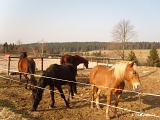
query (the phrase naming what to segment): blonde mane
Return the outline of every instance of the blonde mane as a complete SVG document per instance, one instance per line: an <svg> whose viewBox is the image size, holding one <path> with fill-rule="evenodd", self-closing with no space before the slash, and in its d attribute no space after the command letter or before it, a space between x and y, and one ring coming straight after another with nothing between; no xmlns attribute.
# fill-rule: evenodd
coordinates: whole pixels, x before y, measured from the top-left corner
<svg viewBox="0 0 160 120"><path fill-rule="evenodd" d="M127 65L131 62L127 61L123 61L118 63L117 63L113 65L110 69L110 70L114 70L114 76L119 80L124 80L124 76ZM135 70L136 69L135 66L135 64L133 68Z"/></svg>

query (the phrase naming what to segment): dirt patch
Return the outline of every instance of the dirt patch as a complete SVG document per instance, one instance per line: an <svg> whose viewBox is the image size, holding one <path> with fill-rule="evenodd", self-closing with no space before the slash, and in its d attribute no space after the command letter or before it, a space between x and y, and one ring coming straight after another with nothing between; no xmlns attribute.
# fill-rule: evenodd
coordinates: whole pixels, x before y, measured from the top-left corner
<svg viewBox="0 0 160 120"><path fill-rule="evenodd" d="M31 91L25 90L24 85L20 85L16 82L8 82L4 79L0 78L0 116L2 120L2 118L4 111L8 111L10 113L5 113L10 117L13 112L15 116L19 116L19 119L40 120L96 120L100 120L105 119L105 111L106 107L102 105L100 110L96 109L90 109L90 86L82 84L78 84L78 94L72 99L70 104L71 108L67 109L63 100L59 94L55 94L55 108L51 109L49 105L51 101L49 91L45 90L43 96L42 100L39 105L36 112L32 112L30 111L32 103L31 98ZM152 95L150 94L160 94L160 68L150 67L138 67L140 78L142 84L141 89L142 92L148 94L142 94L141 99L142 97L142 102L141 107L139 106L139 102L138 95L134 93L130 92L124 92L120 100L118 107L125 108L131 110L140 112L140 108L146 114L155 114L156 116L160 116L160 97ZM140 120L138 119L146 120L150 119L152 120L156 120L160 119L160 118L145 116L140 116L137 114L124 110L118 109L119 118L114 118L114 110L115 109L111 108L110 113L112 120ZM79 69L78 72L77 81L82 82L88 84L89 82L89 77L90 69ZM106 103L106 96L102 92L100 102L102 103ZM126 83L125 89L132 90L132 88ZM12 79L19 80L15 75ZM67 92L64 85L64 92ZM112 101L112 105L114 105L114 101ZM113 97L112 99L114 99L114 95Z"/></svg>

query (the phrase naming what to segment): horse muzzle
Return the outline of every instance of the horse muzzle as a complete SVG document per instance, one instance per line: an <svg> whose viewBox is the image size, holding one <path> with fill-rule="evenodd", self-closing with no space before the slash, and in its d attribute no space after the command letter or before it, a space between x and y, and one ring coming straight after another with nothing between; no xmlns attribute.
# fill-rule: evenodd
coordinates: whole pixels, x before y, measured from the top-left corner
<svg viewBox="0 0 160 120"><path fill-rule="evenodd" d="M136 83L134 83L133 86L133 90L136 90L140 88L140 83L138 82Z"/></svg>

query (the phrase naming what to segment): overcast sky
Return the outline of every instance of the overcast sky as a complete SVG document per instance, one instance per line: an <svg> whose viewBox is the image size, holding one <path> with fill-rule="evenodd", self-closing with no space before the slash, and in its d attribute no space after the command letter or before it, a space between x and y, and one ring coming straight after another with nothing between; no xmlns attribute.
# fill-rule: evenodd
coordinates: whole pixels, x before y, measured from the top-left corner
<svg viewBox="0 0 160 120"><path fill-rule="evenodd" d="M115 25L119 23L122 19L129 20L134 27L134 31L138 33L137 41L160 42L160 0L0 0L0 44L5 42L10 43L15 43L19 40L21 40L23 44L30 43L35 43L43 40L46 42L90 42L94 41L105 42L111 42L112 40L111 33Z"/></svg>

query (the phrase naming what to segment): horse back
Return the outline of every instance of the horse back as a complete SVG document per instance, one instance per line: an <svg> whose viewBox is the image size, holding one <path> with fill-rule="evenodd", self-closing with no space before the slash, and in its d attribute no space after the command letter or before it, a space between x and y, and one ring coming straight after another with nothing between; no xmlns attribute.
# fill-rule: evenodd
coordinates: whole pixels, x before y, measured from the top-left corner
<svg viewBox="0 0 160 120"><path fill-rule="evenodd" d="M18 70L21 72L28 72L28 59L27 58L23 58L19 60L18 65Z"/></svg>
<svg viewBox="0 0 160 120"><path fill-rule="evenodd" d="M104 65L98 65L96 66L91 70L90 75L90 84L97 85L97 86L101 86L116 87L114 86L114 82L113 78L114 78L113 74L113 70L110 70L110 68ZM101 89L103 89L102 87Z"/></svg>
<svg viewBox="0 0 160 120"><path fill-rule="evenodd" d="M75 62L76 61L74 56L66 54L66 55L61 56L60 63L60 64L69 63L74 64Z"/></svg>
<svg viewBox="0 0 160 120"><path fill-rule="evenodd" d="M76 74L76 70L75 72L76 69L74 69L72 64L70 64L66 63L61 65L55 64L53 64L48 67L45 72L45 76L47 76L60 79L72 80L74 76L75 78Z"/></svg>
<svg viewBox="0 0 160 120"><path fill-rule="evenodd" d="M18 63L18 70L21 72L26 72L29 73L27 72L34 74L35 72L35 60L34 62L33 58L21 58ZM29 69L30 69L30 70L29 71Z"/></svg>

